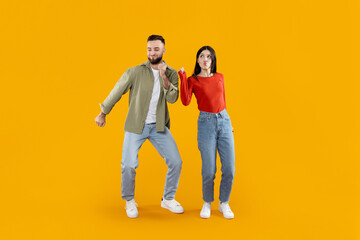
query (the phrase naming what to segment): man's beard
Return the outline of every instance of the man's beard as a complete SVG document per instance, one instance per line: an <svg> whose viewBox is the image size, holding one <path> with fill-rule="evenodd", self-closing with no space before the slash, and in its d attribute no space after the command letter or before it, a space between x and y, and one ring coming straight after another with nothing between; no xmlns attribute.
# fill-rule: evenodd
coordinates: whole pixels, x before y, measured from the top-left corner
<svg viewBox="0 0 360 240"><path fill-rule="evenodd" d="M149 56L148 59L149 60L151 64L157 64L161 62L162 60L162 56L161 56L157 58L152 60Z"/></svg>

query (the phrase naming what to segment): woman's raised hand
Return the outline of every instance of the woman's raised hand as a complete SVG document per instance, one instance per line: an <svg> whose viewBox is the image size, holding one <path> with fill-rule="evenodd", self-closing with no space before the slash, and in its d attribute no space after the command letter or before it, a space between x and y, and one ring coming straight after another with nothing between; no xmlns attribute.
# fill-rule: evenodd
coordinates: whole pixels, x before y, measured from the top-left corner
<svg viewBox="0 0 360 240"><path fill-rule="evenodd" d="M183 67L179 70L181 73L184 73L185 71Z"/></svg>

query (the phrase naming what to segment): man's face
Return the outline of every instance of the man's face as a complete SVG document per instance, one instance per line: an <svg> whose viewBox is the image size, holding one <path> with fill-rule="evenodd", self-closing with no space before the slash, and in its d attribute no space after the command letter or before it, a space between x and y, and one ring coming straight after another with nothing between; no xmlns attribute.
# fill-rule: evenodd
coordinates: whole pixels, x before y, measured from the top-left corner
<svg viewBox="0 0 360 240"><path fill-rule="evenodd" d="M159 40L156 40L152 41L148 41L147 44L147 56L151 64L157 64L161 62L162 61L162 57L165 52L164 44Z"/></svg>

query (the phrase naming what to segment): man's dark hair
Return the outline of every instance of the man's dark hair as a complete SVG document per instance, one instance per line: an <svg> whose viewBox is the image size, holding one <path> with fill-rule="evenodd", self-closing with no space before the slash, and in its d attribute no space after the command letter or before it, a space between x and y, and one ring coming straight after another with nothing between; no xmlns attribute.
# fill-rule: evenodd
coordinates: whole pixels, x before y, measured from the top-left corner
<svg viewBox="0 0 360 240"><path fill-rule="evenodd" d="M147 42L151 41L160 40L165 46L165 41L163 37L159 35L152 35L148 37Z"/></svg>

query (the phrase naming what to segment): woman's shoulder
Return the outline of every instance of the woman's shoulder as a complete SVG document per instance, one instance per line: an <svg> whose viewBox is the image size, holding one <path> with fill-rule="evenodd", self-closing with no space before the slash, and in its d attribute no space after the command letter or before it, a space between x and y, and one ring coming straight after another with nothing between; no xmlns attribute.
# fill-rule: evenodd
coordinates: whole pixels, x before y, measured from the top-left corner
<svg viewBox="0 0 360 240"><path fill-rule="evenodd" d="M214 75L223 80L224 78L223 74L222 73L218 73L218 72Z"/></svg>
<svg viewBox="0 0 360 240"><path fill-rule="evenodd" d="M194 75L192 75L188 77L188 81L196 81L196 79Z"/></svg>

